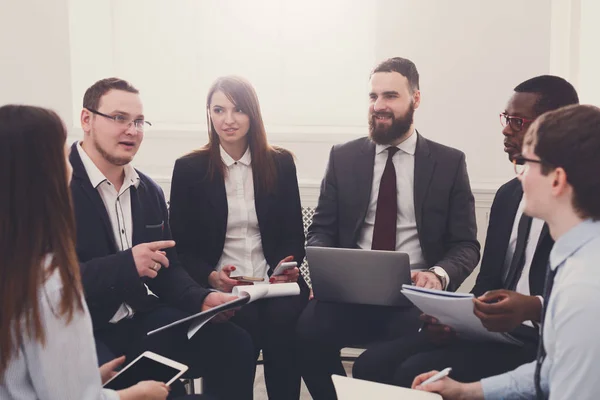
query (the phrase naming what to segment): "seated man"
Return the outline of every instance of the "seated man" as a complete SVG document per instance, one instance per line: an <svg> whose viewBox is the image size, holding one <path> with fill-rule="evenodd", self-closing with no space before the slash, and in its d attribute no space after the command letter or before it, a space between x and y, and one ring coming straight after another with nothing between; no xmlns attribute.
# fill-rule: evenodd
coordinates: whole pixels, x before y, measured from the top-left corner
<svg viewBox="0 0 600 400"><path fill-rule="evenodd" d="M147 337L147 331L220 304L234 297L199 287L178 263L171 235L163 192L153 180L132 167L130 163L142 142L145 125L150 125L144 118L142 104L137 90L127 82L116 78L99 80L85 92L81 117L84 140L73 144L70 155L73 172L71 187L77 227L77 249L85 295L92 318L98 357L101 364L124 354L130 361L144 351L149 350L189 365L195 374L204 376L205 392L221 399L252 399L255 361L251 339L243 330L228 322L207 324L188 341L186 324ZM231 377L235 377L235 385L231 385Z"/></svg>
<svg viewBox="0 0 600 400"><path fill-rule="evenodd" d="M408 253L413 271L412 277L417 286L450 290L456 290L478 263L480 246L477 241L474 202L468 179L464 153L431 141L418 134L413 123L413 115L420 103L419 78L415 65L408 59L392 58L381 63L372 72L370 81L369 138L361 138L332 148L317 207L307 240L308 246L319 246L399 251ZM301 315L298 325L300 364L305 382L314 399L332 399L336 397L330 374L345 374L338 353L344 347L397 337L417 330L419 311L414 307L397 308L320 302L314 298Z"/></svg>
<svg viewBox="0 0 600 400"><path fill-rule="evenodd" d="M535 359L538 345L538 332L532 323L540 321L542 304L537 296L542 294L548 258L553 242L543 221L523 214L524 199L520 181L515 178L499 188L492 205L481 269L472 292L475 296L480 296L475 302L475 313L490 331L510 332L524 343L523 347L492 342L477 342L456 338L450 328L436 323L435 319L423 315L425 322L423 331L408 338L403 338L369 347L356 361L353 368L353 376L357 378L410 387L415 376L431 370L452 367L452 376L460 380L473 381L508 371ZM521 149L525 133L532 122L544 112L578 102L578 96L573 86L562 78L545 75L530 79L514 87L514 92L501 116L503 125L504 149L510 161L514 161Z"/></svg>
<svg viewBox="0 0 600 400"><path fill-rule="evenodd" d="M597 399L600 391L600 366L597 361L600 356L600 325L595 318L600 312L600 270L597 265L600 254L600 175L600 109L593 106L573 105L544 114L531 125L525 137L522 156L516 157L525 200L524 213L544 220L548 225L550 234L556 242L551 252L544 291L544 309L542 313L541 342L536 360L509 372L468 384L463 384L447 377L426 385L420 386L433 372L420 375L414 381L415 388L440 393L446 399L575 399L580 400Z"/></svg>

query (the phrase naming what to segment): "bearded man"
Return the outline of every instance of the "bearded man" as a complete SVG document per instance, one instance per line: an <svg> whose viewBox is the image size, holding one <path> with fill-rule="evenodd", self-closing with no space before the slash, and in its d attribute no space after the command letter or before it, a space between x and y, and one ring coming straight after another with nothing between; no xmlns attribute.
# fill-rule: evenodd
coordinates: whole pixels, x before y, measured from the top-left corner
<svg viewBox="0 0 600 400"><path fill-rule="evenodd" d="M478 263L480 254L475 216L474 199L469 182L464 153L424 138L414 127L413 117L420 104L419 75L414 63L407 59L396 57L381 62L370 74L369 136L334 146L331 151L316 210L307 238L307 246L354 248L403 252L409 255L413 281L417 286L452 291L456 290ZM418 331L420 311L414 307L390 307L322 302L312 298L298 321L298 343L303 377L313 399L336 399L331 374L345 375L340 359L340 350L345 347L370 344L380 341L394 339Z"/></svg>

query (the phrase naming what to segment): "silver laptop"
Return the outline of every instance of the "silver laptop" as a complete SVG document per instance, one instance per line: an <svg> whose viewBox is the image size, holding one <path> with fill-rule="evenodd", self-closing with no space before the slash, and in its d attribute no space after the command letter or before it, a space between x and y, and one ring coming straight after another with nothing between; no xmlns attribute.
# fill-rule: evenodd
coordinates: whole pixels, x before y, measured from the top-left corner
<svg viewBox="0 0 600 400"><path fill-rule="evenodd" d="M320 301L357 304L389 306L408 306L412 304L401 292L402 284L411 284L410 265L408 254L402 252L320 247L307 247L306 252L309 271L315 298Z"/></svg>

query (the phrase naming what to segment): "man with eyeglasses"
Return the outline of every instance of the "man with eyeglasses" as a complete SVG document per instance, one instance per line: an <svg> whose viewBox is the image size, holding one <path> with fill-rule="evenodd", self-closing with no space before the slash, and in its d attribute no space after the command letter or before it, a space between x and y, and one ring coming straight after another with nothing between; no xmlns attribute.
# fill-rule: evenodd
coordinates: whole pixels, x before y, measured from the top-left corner
<svg viewBox="0 0 600 400"><path fill-rule="evenodd" d="M87 90L84 96L81 117L84 139L72 145L70 159L73 169L71 188L77 226L77 250L86 300L92 318L99 365L125 354L130 361L147 349L190 366L193 377L203 376L205 392L221 399L252 399L254 372L253 346L248 333L233 324L224 321L229 315L220 315L221 323L209 323L188 340L185 324L151 336L145 334L151 330L231 300L232 296L202 288L179 265L170 231L164 194L157 184L130 164L142 143L145 129L151 125L145 118L138 90L127 82L117 78L99 80ZM235 377L236 384L231 386L231 377Z"/></svg>
<svg viewBox="0 0 600 400"><path fill-rule="evenodd" d="M541 317L543 286L546 267L553 242L543 221L523 214L523 191L519 181L516 177L499 188L492 205L480 272L472 292L477 297L474 301L474 313L489 331L509 332L524 343L523 347L506 344L486 342L475 342L457 338L451 328L440 324L434 318L423 315L424 325L422 331L411 338L385 343L369 349L355 362L353 376L364 379L410 387L415 376L427 371L453 367L452 376L461 381L473 381L508 371L535 358L539 337L537 327ZM519 173L525 168L520 154L525 134L532 122L544 112L578 102L578 96L573 86L563 79L555 76L544 75L532 78L516 86L504 112L500 114L504 138L504 150Z"/></svg>
<svg viewBox="0 0 600 400"><path fill-rule="evenodd" d="M525 168L520 170L519 180L523 187L525 203L524 212L533 217L543 219L547 224L551 235L556 242L551 252L545 282L541 338L536 360L507 373L466 384L447 378L419 387L434 371L418 376L413 383L416 388L441 394L446 400L461 399L597 399L600 391L600 365L597 360L600 355L600 325L596 318L600 311L600 270L597 264L600 257L600 173L600 108L586 105L573 105L544 114L533 123L526 134L522 154L515 157Z"/></svg>

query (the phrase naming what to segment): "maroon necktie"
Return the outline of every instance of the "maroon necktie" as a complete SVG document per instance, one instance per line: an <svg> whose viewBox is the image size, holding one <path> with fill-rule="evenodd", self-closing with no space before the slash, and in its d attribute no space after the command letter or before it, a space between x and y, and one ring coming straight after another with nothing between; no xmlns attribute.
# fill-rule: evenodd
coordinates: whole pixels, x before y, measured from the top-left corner
<svg viewBox="0 0 600 400"><path fill-rule="evenodd" d="M395 251L396 247L396 231L397 209L397 186L395 169L392 160L393 156L399 149L394 146L387 148L388 152L388 158L381 178L377 202L372 244L372 250L384 250Z"/></svg>

